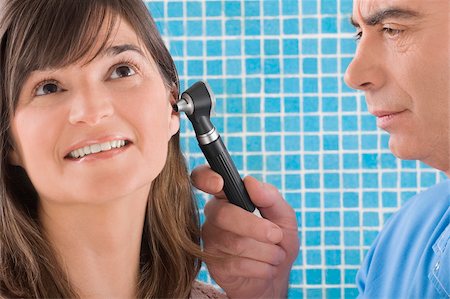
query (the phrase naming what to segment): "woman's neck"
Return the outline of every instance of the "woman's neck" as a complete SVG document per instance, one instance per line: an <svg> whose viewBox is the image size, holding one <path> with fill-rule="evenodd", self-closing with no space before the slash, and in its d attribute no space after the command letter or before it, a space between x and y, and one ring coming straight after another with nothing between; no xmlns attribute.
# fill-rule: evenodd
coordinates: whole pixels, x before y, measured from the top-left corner
<svg viewBox="0 0 450 299"><path fill-rule="evenodd" d="M58 254L60 264L68 275L68 279L78 295L84 298L135 298L137 289L141 241L149 188L144 188L132 195L112 200L106 203L96 204L65 205L46 200L41 200L39 216L47 238Z"/></svg>

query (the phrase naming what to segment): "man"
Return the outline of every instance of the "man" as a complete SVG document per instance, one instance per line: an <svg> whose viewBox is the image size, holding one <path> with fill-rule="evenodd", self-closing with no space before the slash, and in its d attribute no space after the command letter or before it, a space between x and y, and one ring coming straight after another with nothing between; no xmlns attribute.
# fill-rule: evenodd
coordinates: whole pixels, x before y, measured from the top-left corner
<svg viewBox="0 0 450 299"><path fill-rule="evenodd" d="M390 134L389 146L394 155L402 159L420 160L450 176L450 139L449 26L450 5L448 0L354 0L352 22L357 29L358 46L354 59L346 71L345 80L350 87L364 91L369 111L377 118L377 125ZM222 182L219 176L206 167L200 167L193 172L193 181L198 188L215 196L205 207L206 220L203 229L204 246L208 252L229 254L230 258L207 264L210 274L230 297L285 297L289 271L298 250L295 217L292 211L273 187L246 177L245 182L252 199L266 219L259 219L229 204L221 192ZM450 293L450 210L450 180L446 180L409 200L400 211L390 219L374 243L357 275L357 284L362 298L448 298Z"/></svg>

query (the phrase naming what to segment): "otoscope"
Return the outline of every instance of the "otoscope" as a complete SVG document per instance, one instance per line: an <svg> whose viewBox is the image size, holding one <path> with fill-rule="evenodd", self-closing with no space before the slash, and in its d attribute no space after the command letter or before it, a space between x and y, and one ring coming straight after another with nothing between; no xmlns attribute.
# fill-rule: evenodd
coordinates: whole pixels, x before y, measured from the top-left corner
<svg viewBox="0 0 450 299"><path fill-rule="evenodd" d="M218 132L211 122L210 117L215 105L215 97L207 83L203 81L198 81L182 93L179 101L173 105L173 109L177 112L185 112L188 118L192 124L200 147L212 170L221 175L224 181L224 185L223 189L228 200L232 203L240 207L261 217L260 212L251 201L247 191L234 163L233 162Z"/></svg>

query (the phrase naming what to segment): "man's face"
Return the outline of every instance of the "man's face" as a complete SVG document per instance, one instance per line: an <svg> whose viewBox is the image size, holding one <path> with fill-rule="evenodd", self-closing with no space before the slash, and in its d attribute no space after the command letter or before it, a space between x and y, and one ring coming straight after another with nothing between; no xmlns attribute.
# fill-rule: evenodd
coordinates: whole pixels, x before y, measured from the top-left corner
<svg viewBox="0 0 450 299"><path fill-rule="evenodd" d="M390 133L389 147L397 157L404 159L417 159L450 174L450 158L449 149L450 145L449 126L450 121L449 72L449 18L450 6L448 0L354 0L352 20L358 31L359 44L354 59L346 71L345 81L351 88L364 90L369 111L377 117L377 125Z"/></svg>

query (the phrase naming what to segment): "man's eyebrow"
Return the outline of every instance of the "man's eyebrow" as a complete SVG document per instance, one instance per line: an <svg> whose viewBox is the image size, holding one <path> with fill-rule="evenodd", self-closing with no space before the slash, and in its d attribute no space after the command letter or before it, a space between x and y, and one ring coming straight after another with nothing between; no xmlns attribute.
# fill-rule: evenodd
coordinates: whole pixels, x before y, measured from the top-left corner
<svg viewBox="0 0 450 299"><path fill-rule="evenodd" d="M384 21L385 19L392 18L408 19L415 18L420 18L421 14L415 11L399 8L388 8L380 10L367 17L363 21L366 25L373 26L377 25ZM350 22L354 27L359 28L360 24L354 20L352 15Z"/></svg>
<svg viewBox="0 0 450 299"><path fill-rule="evenodd" d="M145 57L145 56L142 50L138 47L132 44L120 44L122 45L118 45L112 46L107 48L102 51L104 55L113 56L115 56L127 51L132 51L136 52L142 56Z"/></svg>

